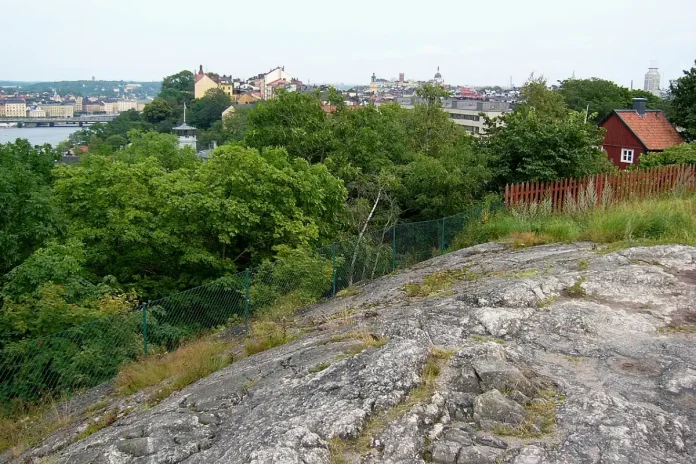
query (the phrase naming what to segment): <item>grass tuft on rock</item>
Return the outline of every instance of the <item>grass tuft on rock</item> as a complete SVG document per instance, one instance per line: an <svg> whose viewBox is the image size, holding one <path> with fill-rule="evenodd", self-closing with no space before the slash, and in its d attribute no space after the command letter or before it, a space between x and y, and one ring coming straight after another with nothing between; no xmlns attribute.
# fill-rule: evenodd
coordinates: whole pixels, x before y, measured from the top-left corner
<svg viewBox="0 0 696 464"><path fill-rule="evenodd" d="M582 276L581 278L577 280L574 284L566 289L566 293L568 297L575 298L585 298L587 295L583 285L586 281L586 277Z"/></svg>
<svg viewBox="0 0 696 464"><path fill-rule="evenodd" d="M463 279L473 280L480 277L466 268L460 269L453 269L436 272L423 278L422 283L418 284L408 284L403 287L408 297L428 297L446 293L451 288L453 284Z"/></svg>
<svg viewBox="0 0 696 464"><path fill-rule="evenodd" d="M523 423L516 427L502 426L497 426L491 432L496 435L514 437L522 439L534 438L538 438L550 433L554 432L557 424L556 419L556 414L558 405L566 400L565 396L561 395L553 388L546 388L538 392L536 397L528 404L523 407L527 413L527 417Z"/></svg>
<svg viewBox="0 0 696 464"><path fill-rule="evenodd" d="M368 348L380 348L387 343L388 339L373 333L366 328L362 328L344 334L331 337L330 342L337 342L350 341L352 340L361 342L344 350L344 355L339 357L340 358L353 356L360 353Z"/></svg>
<svg viewBox="0 0 696 464"><path fill-rule="evenodd" d="M355 286L350 286L346 288L341 290L336 293L336 297L346 297L359 295L363 292L362 291L361 289Z"/></svg>
<svg viewBox="0 0 696 464"><path fill-rule="evenodd" d="M75 441L78 441L87 437L112 424L117 420L118 416L118 409L111 409L106 412L98 421L90 423L84 430L75 437Z"/></svg>
<svg viewBox="0 0 696 464"><path fill-rule="evenodd" d="M268 350L275 347L288 343L296 339L297 335L289 332L285 324L279 323L269 320L260 320L252 324L250 338L245 344L245 350L247 355L251 355Z"/></svg>
<svg viewBox="0 0 696 464"><path fill-rule="evenodd" d="M184 345L172 352L154 355L126 365L120 371L115 382L116 391L122 395L129 395L155 385L162 384L162 388L156 393L156 399L162 399L190 384L219 370L231 363L230 346L226 343L212 339L203 338Z"/></svg>
<svg viewBox="0 0 696 464"><path fill-rule="evenodd" d="M331 464L344 464L350 462L360 462L360 458L369 452L373 439L385 430L390 423L402 417L414 406L428 400L434 392L437 380L445 363L454 354L454 350L446 350L432 347L423 369L421 377L421 384L414 388L403 402L388 410L374 415L367 420L359 435L353 438L333 438L329 443L329 450L331 454Z"/></svg>
<svg viewBox="0 0 696 464"><path fill-rule="evenodd" d="M309 370L310 373L317 373L322 371L328 368L332 364L328 363L321 363L315 366L310 369Z"/></svg>

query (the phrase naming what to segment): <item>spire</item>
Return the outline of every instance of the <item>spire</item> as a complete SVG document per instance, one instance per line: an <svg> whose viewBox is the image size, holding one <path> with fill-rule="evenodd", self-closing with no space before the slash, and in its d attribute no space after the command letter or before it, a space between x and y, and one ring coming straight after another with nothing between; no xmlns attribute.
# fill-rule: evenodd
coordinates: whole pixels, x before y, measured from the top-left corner
<svg viewBox="0 0 696 464"><path fill-rule="evenodd" d="M184 101L184 107L183 120L183 124L186 124L186 104Z"/></svg>

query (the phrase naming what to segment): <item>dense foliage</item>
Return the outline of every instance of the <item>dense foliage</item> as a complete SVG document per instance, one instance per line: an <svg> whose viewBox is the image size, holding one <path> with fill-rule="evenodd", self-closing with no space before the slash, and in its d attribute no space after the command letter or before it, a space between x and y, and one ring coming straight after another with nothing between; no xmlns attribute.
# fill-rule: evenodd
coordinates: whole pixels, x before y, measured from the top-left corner
<svg viewBox="0 0 696 464"><path fill-rule="evenodd" d="M600 122L615 109L627 109L632 107L632 98L647 98L647 108L652 109L664 110L670 117L670 102L662 99L649 92L641 90L632 90L622 87L611 81L595 78L590 79L569 79L560 82L560 88L558 92L563 98L570 109L580 112L587 112L591 121Z"/></svg>
<svg viewBox="0 0 696 464"><path fill-rule="evenodd" d="M696 142L692 142L690 143L684 143L680 145L667 148L662 152L658 152L643 154L639 159L639 164L640 168L650 168L663 165L686 164L696 164Z"/></svg>
<svg viewBox="0 0 696 464"><path fill-rule="evenodd" d="M108 123L77 132L74 139L90 148L77 165L55 165L56 151L23 143L0 145L0 345L6 364L12 355L34 360L0 393L0 397L29 397L23 386L50 372L55 378L47 390L96 384L138 353L138 319L129 311L135 304L215 281L202 290L177 295L152 307L148 323L149 337L154 344L169 348L198 330L228 323L230 309L243 308L241 270L256 267L251 287L254 299L275 306L311 302L322 296L332 278L331 256L317 257L311 250L341 239L360 251L340 260L342 284L388 272L392 263L381 242L362 238L383 236L397 222L422 221L455 214L499 194L505 183L579 177L611 169L599 147L603 135L595 123L600 106L585 115L585 101L606 101L587 90L607 86L603 83L565 82L560 91L550 90L543 79L531 79L522 90L523 103L512 112L487 122L487 133L477 139L453 122L441 108L446 89L428 84L417 91L421 102L409 111L395 104L346 106L335 89L327 93L334 112L325 113L320 94L279 92L276 98L250 107L240 107L223 121L220 114L231 104L228 96L215 89L199 100L193 98L194 74L184 71L164 79L159 96L140 114L130 110ZM191 148L180 149L170 129L182 121L185 105L189 122L200 127L199 140L220 145L204 163ZM641 156L642 163L691 162L694 158L691 145L666 150L660 157ZM205 294L232 290L236 300L215 306ZM120 348L111 358L107 341L88 338L101 332ZM190 322L190 308L205 314L205 320ZM43 338L52 334L51 348L42 349ZM86 350L95 353L91 359L79 358ZM285 283L293 278L298 284L290 290ZM428 253L434 244L422 242Z"/></svg>
<svg viewBox="0 0 696 464"><path fill-rule="evenodd" d="M672 115L672 119L675 124L683 129L683 135L688 141L692 141L696 140L696 65L688 70L684 70L684 76L671 83L670 90L673 96L672 104L673 108Z"/></svg>
<svg viewBox="0 0 696 464"><path fill-rule="evenodd" d="M15 143L0 144L0 274L6 273L29 256L33 250L58 232L58 221L54 207L51 202L51 170L57 155L50 147L33 148L27 141L19 140Z"/></svg>

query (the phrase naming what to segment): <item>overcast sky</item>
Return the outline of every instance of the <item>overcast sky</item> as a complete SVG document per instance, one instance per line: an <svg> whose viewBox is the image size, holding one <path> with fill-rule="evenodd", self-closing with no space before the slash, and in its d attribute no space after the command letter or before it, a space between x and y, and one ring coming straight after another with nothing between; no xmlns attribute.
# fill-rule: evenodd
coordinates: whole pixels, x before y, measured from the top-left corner
<svg viewBox="0 0 696 464"><path fill-rule="evenodd" d="M447 84L496 85L521 84L533 72L546 76L550 83L569 77L575 71L577 78L602 77L624 85L642 88L644 75L652 60L657 61L665 83L693 65L696 54L696 0L519 0L469 1L461 0L415 1L353 0L337 2L331 0L255 1L211 0L0 0L0 15L3 20L3 43L0 47L0 80L74 80L79 79L156 80L184 69L194 70L201 63L207 70L245 78L282 64L292 76L306 81L357 84L368 82L372 72L389 79L404 71L407 79L431 79L438 65Z"/></svg>

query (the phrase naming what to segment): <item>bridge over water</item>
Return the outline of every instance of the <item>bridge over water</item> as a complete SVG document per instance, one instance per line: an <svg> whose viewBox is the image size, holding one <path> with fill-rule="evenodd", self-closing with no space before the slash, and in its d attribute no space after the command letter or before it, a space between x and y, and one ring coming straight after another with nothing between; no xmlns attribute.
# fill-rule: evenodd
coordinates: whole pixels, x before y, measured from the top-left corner
<svg viewBox="0 0 696 464"><path fill-rule="evenodd" d="M30 125L54 127L79 125L80 127L97 123L105 123L110 121L119 115L113 114L101 115L83 116L70 118L58 118L54 117L40 118L24 118L0 117L0 124L4 123Z"/></svg>

